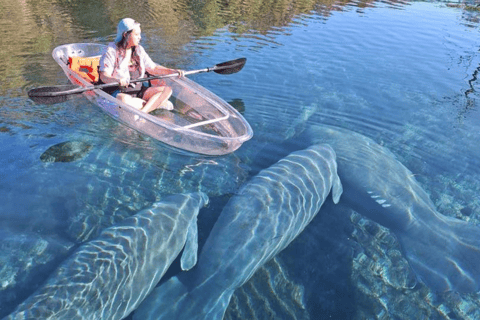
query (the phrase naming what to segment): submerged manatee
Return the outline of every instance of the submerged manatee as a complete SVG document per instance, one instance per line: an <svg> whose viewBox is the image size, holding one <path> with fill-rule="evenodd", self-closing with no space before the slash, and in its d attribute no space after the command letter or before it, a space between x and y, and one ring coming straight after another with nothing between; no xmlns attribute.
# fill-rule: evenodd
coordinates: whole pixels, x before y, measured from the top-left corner
<svg viewBox="0 0 480 320"><path fill-rule="evenodd" d="M211 232L203 248L196 268L171 279L153 291L134 313L134 319L206 319L210 320L222 319L233 292L250 278L254 272L294 240L315 216L328 195L332 190L333 202L338 202L343 189L336 171L335 153L329 146L315 145L305 150L293 153L267 169L263 170L239 191L226 205Z"/></svg>
<svg viewBox="0 0 480 320"><path fill-rule="evenodd" d="M175 195L155 204L152 208L144 210L114 226L104 230L98 238L83 245L55 271L43 286L17 308L7 319L122 319L135 309L153 288L185 245L181 262L183 270L187 270L195 265L197 250L197 215L200 209L207 201L206 195L201 193Z"/></svg>
<svg viewBox="0 0 480 320"><path fill-rule="evenodd" d="M333 147L337 155L338 173L344 187L342 202L348 203L353 209L393 231L399 239L409 263L419 278L427 285L436 291L446 291L471 292L480 290L480 228L464 221L444 216L437 212L433 203L409 170L398 161L392 153L365 136L343 129L325 126L315 126L308 130L313 143L327 143Z"/></svg>

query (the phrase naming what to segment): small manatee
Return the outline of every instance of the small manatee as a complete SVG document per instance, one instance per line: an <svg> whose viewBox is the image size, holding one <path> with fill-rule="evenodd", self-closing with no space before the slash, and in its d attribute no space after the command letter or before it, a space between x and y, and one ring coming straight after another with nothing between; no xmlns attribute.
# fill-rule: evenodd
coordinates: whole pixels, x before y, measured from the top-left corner
<svg viewBox="0 0 480 320"><path fill-rule="evenodd" d="M91 145L85 142L79 141L67 141L54 145L49 148L40 156L40 160L44 162L70 162L75 161L84 157L88 154L92 147Z"/></svg>

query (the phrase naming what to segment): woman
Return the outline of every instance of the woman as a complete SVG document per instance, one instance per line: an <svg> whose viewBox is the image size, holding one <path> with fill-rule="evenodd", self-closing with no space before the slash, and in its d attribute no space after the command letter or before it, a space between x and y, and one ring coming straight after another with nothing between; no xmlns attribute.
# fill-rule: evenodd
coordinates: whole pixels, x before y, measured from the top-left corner
<svg viewBox="0 0 480 320"><path fill-rule="evenodd" d="M104 83L119 83L121 86L105 89L105 91L120 100L138 109L148 113L158 108L173 109L172 103L168 100L172 93L171 88L167 87L163 81L156 80L151 82L155 85L149 87L147 83L136 83L136 85L130 84L130 80L144 77L146 71L151 75L165 75L173 73L179 73L181 77L185 74L182 70L169 69L161 66L154 63L139 43L141 39L141 31L139 23L129 18L125 18L120 21L117 27L117 35L114 43L110 43L106 52L101 56L99 71L100 81Z"/></svg>

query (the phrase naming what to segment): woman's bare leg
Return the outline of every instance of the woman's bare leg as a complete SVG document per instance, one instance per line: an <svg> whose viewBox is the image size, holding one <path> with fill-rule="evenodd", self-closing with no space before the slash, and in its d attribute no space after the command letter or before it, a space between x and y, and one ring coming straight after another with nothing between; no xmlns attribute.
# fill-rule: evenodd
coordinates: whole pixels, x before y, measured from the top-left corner
<svg viewBox="0 0 480 320"><path fill-rule="evenodd" d="M147 102L141 110L147 113L152 111L161 107L163 103L169 99L172 93L171 88L163 86L165 87L152 87L148 89L145 93L143 97Z"/></svg>
<svg viewBox="0 0 480 320"><path fill-rule="evenodd" d="M130 96L129 94L121 93L119 93L116 98L125 103L139 110L141 110L144 106L146 102L142 99Z"/></svg>

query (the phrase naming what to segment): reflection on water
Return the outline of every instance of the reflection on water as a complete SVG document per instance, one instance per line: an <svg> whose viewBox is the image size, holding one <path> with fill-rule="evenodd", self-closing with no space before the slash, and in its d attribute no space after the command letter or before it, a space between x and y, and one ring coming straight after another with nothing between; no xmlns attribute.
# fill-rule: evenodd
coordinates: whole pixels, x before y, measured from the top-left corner
<svg viewBox="0 0 480 320"><path fill-rule="evenodd" d="M267 1L263 0L231 1L163 1L153 0L125 1L3 0L0 12L0 198L0 318L31 293L72 248L105 228L170 193L203 190L211 195L212 204L199 215L201 246L224 204L246 179L301 146L296 137L312 124L331 124L361 133L389 148L414 175L433 200L439 212L474 223L480 220L480 167L478 83L479 12L471 1L440 2L386 1ZM298 239L234 296L226 318L236 320L248 314L263 320L267 314L285 312L278 317L318 318L403 318L460 319L475 318L480 306L478 295L436 294L420 284L411 289L412 274L392 233L346 208L334 209L327 206ZM200 75L191 78L239 108L254 129L255 137L231 156L212 159L180 155L152 140L115 122L81 97L53 106L37 105L25 98L27 88L67 83L64 75L50 56L54 46L75 42L110 42L119 19L129 15L142 23L142 42L154 60L169 66L195 70L245 55L249 61L241 72L232 76ZM68 141L92 146L87 155L72 162L41 162L40 157L49 147ZM168 277L180 271L174 267Z"/></svg>
<svg viewBox="0 0 480 320"><path fill-rule="evenodd" d="M216 0L200 1L181 0L164 2L151 0L131 1L102 1L86 0L82 1L42 0L36 1L4 0L0 14L0 24L3 34L0 49L3 58L0 62L0 77L2 94L26 86L53 83L59 79L57 69L52 66L50 54L56 45L68 43L81 42L90 39L94 41L107 42L113 39L117 22L125 16L129 16L141 22L145 36L144 45L159 52L164 64L186 65L192 57L184 49L191 41L203 36L210 36L223 27L238 35L253 34L264 35L270 32L281 33L283 28L301 14L315 12L320 16L329 16L331 12L344 10L345 6L354 6L360 8L373 6L375 1L316 1L308 0L279 2L263 1L234 1L224 2ZM390 1L391 6L396 5L397 1Z"/></svg>

